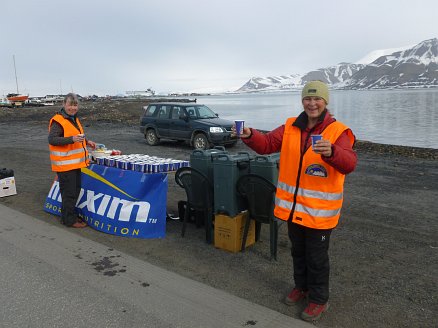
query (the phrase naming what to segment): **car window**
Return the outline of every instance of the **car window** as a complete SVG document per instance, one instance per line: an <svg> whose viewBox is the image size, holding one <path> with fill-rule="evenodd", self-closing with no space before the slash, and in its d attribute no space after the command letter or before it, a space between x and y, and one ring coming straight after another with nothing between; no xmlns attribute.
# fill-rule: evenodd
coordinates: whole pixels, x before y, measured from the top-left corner
<svg viewBox="0 0 438 328"><path fill-rule="evenodd" d="M181 107L177 106L174 106L172 109L172 113L171 118L174 119L179 119L180 114L182 110Z"/></svg>
<svg viewBox="0 0 438 328"><path fill-rule="evenodd" d="M149 117L154 116L155 111L156 113L157 106L153 105L152 105L148 107L144 107L145 109L145 115L143 116Z"/></svg>
<svg viewBox="0 0 438 328"><path fill-rule="evenodd" d="M159 107L161 108L160 109L158 115L159 118L169 118L169 106L163 105Z"/></svg>
<svg viewBox="0 0 438 328"><path fill-rule="evenodd" d="M216 116L214 112L209 108L206 106L196 106L196 108L198 112L198 117L201 118L215 118Z"/></svg>
<svg viewBox="0 0 438 328"><path fill-rule="evenodd" d="M197 114L194 106L188 106L190 107L186 107L187 114L188 114L190 118L196 118L197 116Z"/></svg>

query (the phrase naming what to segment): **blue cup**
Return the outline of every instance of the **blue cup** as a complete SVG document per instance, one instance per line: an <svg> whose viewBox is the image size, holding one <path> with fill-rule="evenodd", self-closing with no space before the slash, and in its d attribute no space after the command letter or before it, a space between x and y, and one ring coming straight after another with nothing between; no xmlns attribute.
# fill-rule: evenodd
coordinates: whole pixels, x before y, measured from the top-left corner
<svg viewBox="0 0 438 328"><path fill-rule="evenodd" d="M316 141L320 140L322 139L322 135L311 135L312 148L314 148Z"/></svg>
<svg viewBox="0 0 438 328"><path fill-rule="evenodd" d="M243 134L244 124L245 121L243 120L235 120L236 133L238 137L239 136L242 134Z"/></svg>

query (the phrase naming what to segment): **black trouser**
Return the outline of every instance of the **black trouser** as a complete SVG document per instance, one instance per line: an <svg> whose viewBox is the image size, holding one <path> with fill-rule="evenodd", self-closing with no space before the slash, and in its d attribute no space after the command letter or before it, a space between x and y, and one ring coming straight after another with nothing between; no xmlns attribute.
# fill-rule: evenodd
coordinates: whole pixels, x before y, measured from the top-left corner
<svg viewBox="0 0 438 328"><path fill-rule="evenodd" d="M74 169L74 170L63 172L57 172L60 189L62 199L61 218L61 223L65 224L66 226L70 226L77 222L77 215L75 211L75 206L80 192L81 186L81 169Z"/></svg>
<svg viewBox="0 0 438 328"><path fill-rule="evenodd" d="M289 237L292 243L292 247L291 251L293 260L294 275L295 287L300 289L309 291L309 301L318 304L325 304L329 298L329 275L330 267L328 253L330 237L332 229L324 230L314 229L308 228L288 221L288 231Z"/></svg>

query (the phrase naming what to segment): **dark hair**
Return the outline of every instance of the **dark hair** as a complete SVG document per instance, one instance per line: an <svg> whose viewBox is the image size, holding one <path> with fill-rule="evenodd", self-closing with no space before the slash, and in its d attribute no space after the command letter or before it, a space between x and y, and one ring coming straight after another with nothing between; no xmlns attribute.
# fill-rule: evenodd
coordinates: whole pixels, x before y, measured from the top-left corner
<svg viewBox="0 0 438 328"><path fill-rule="evenodd" d="M78 103L78 98L76 94L74 93L68 93L64 98L63 104L69 103L75 105L79 104Z"/></svg>

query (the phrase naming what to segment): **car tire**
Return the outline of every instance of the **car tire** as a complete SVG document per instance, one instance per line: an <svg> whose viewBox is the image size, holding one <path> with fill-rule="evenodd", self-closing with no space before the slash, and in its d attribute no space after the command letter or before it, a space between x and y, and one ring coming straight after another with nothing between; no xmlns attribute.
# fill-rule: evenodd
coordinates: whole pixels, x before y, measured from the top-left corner
<svg viewBox="0 0 438 328"><path fill-rule="evenodd" d="M147 144L153 146L158 144L159 143L159 139L154 129L151 128L147 130L145 134L145 137Z"/></svg>
<svg viewBox="0 0 438 328"><path fill-rule="evenodd" d="M195 135L193 139L193 147L196 149L203 150L208 149L210 148L210 144L206 135L202 133L199 133Z"/></svg>

